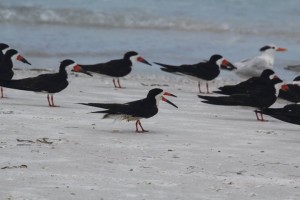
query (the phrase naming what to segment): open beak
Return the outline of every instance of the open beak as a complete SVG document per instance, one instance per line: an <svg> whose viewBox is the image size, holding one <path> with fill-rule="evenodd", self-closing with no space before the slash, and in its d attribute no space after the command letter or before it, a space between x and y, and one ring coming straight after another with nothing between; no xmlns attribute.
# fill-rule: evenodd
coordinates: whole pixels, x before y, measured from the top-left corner
<svg viewBox="0 0 300 200"><path fill-rule="evenodd" d="M81 67L79 65L75 65L71 71L74 72L78 72L86 74L90 76L94 76L92 74L85 70Z"/></svg>
<svg viewBox="0 0 300 200"><path fill-rule="evenodd" d="M229 70L230 71L236 69L237 69L233 64L228 61L229 60L224 59L221 64L221 69Z"/></svg>
<svg viewBox="0 0 300 200"><path fill-rule="evenodd" d="M177 108L178 108L175 104L168 100L164 97L162 95L162 101L164 101ZM164 92L163 95L177 97L177 96L168 92Z"/></svg>
<svg viewBox="0 0 300 200"><path fill-rule="evenodd" d="M168 100L164 97L162 97L162 101L164 101L168 103L177 108L178 108L175 104Z"/></svg>
<svg viewBox="0 0 300 200"><path fill-rule="evenodd" d="M19 54L18 55L16 59L17 59L17 60L30 65L32 64L28 62L24 57Z"/></svg>
<svg viewBox="0 0 300 200"><path fill-rule="evenodd" d="M164 92L163 95L170 96L177 97L177 96L168 92Z"/></svg>
<svg viewBox="0 0 300 200"><path fill-rule="evenodd" d="M148 65L153 66L151 64L142 57L139 56L137 59L138 62L141 62Z"/></svg>
<svg viewBox="0 0 300 200"><path fill-rule="evenodd" d="M279 47L275 50L278 51L288 51L286 50L288 49Z"/></svg>

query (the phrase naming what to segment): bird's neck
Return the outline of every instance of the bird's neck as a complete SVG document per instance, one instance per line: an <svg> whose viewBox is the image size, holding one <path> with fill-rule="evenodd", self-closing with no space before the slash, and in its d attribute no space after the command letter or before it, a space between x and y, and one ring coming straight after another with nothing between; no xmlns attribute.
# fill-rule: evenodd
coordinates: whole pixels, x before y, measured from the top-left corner
<svg viewBox="0 0 300 200"><path fill-rule="evenodd" d="M13 63L11 58L7 56L4 56L3 59L0 64L1 68L6 69L12 69L13 67Z"/></svg>
<svg viewBox="0 0 300 200"><path fill-rule="evenodd" d="M274 85L275 89L275 94L277 98L279 94L279 92L281 88L284 83L282 82L283 83L278 83Z"/></svg>
<svg viewBox="0 0 300 200"><path fill-rule="evenodd" d="M272 51L265 51L267 52L263 52L261 55L261 57L262 57L266 60L267 60L268 63L273 66L274 64L274 52Z"/></svg>
<svg viewBox="0 0 300 200"><path fill-rule="evenodd" d="M67 72L64 66L60 66L59 70L59 74L64 77L67 78L68 76Z"/></svg>

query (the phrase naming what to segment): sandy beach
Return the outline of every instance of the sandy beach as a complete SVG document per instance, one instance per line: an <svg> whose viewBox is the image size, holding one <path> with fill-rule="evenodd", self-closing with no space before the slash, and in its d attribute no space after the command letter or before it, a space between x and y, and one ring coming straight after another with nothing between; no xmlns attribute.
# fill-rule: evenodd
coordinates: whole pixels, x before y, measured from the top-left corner
<svg viewBox="0 0 300 200"><path fill-rule="evenodd" d="M69 76L70 84L65 90L54 96L55 103L61 107L49 108L45 95L9 89L5 89L6 98L1 99L0 118L0 130L1 134L0 147L1 152L0 177L0 198L7 200L31 199L35 200L54 199L123 199L231 199L252 199L293 200L300 199L300 145L299 126L286 123L266 116L267 122L258 122L252 109L206 105L197 96L197 83L180 76L148 75L133 74L121 80L126 89L114 89L110 78L90 77L81 74ZM134 122L117 122L102 119L102 114L89 114L100 109L75 104L91 102L110 102L123 103L144 98L150 89L159 87L178 96L178 98L167 97L179 107L179 110L161 101L159 113L150 119L142 120L143 127L151 132L143 134L136 134ZM35 76L43 72L24 70L17 70L15 79L24 77ZM220 77L212 85L212 90L226 82ZM277 103L272 107L283 107L283 103Z"/></svg>

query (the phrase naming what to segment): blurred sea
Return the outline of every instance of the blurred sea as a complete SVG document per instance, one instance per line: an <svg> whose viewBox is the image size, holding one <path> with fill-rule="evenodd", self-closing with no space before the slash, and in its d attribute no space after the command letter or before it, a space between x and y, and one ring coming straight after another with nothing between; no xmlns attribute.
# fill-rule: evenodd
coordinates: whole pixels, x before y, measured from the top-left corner
<svg viewBox="0 0 300 200"><path fill-rule="evenodd" d="M122 57L125 52L133 49L149 61L155 61L172 64L195 63L208 58L213 54L219 53L233 62L259 54L258 49L267 44L274 44L278 46L288 48L287 52L275 54L275 70L283 79L292 80L296 74L283 70L287 64L300 64L300 0L294 0L283 1L279 0L154 0L63 0L11 0L0 2L0 11L1 41L17 49L32 63L34 68L56 68L61 60L67 58L73 59L78 63L89 63L102 62ZM162 73L157 65L151 67L136 63L134 73ZM223 72L223 76L232 76L227 72Z"/></svg>

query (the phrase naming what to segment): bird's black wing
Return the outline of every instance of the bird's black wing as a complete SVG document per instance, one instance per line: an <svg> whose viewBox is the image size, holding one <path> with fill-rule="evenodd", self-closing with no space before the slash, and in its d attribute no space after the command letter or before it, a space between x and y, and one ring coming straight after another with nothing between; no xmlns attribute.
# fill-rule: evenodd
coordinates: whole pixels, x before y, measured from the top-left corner
<svg viewBox="0 0 300 200"><path fill-rule="evenodd" d="M178 66L167 65L165 64L159 63L155 63L163 67L161 70L172 73L176 73L178 74L180 73L186 75L197 77L201 79L211 79L215 78L215 73L216 73L220 73L219 72L217 67L216 72L215 71L215 69L212 74L212 71L207 67L209 67L206 62L201 62L199 63L190 65L186 64Z"/></svg>
<svg viewBox="0 0 300 200"><path fill-rule="evenodd" d="M94 107L106 109L108 110L93 112L96 113L102 113L119 114L129 114L133 115L137 114L133 112L136 110L139 110L141 107L141 100L137 100L139 101L129 102L124 104L120 104L114 103L113 104L107 103L78 103L80 104Z"/></svg>
<svg viewBox="0 0 300 200"><path fill-rule="evenodd" d="M268 108L257 111L257 112L271 116L282 121L284 121L286 122L300 125L300 104L289 104L282 108Z"/></svg>
<svg viewBox="0 0 300 200"><path fill-rule="evenodd" d="M130 61L128 61L121 59L117 59L119 60L112 60L108 62L104 63L100 63L92 65L85 65L79 64L83 69L87 71L101 74L118 77L121 76L123 76L131 71L131 70L130 66L132 65Z"/></svg>
<svg viewBox="0 0 300 200"><path fill-rule="evenodd" d="M59 75L57 73L55 74L43 74L36 77L33 77L15 80L0 80L0 86L1 86L14 89L29 91L40 92L48 91L46 92L52 92L51 88L55 88L59 87L60 81ZM65 84L68 84L66 80L63 83L66 88ZM57 91L53 91L54 94ZM51 91L48 90L50 89Z"/></svg>
<svg viewBox="0 0 300 200"><path fill-rule="evenodd" d="M239 83L235 85L227 85L217 88L221 91L214 91L214 93L229 95L241 93L249 93L261 87L265 87L270 81L259 77L253 77L245 81Z"/></svg>
<svg viewBox="0 0 300 200"><path fill-rule="evenodd" d="M206 101L202 101L202 102L210 104L219 105L238 106L236 105L245 105L249 104L249 97L252 97L248 94L236 94L238 95L224 96L218 96L220 97L210 96L198 95L198 97L203 99Z"/></svg>
<svg viewBox="0 0 300 200"><path fill-rule="evenodd" d="M176 74L180 75L180 67L178 66L164 64L155 62L154 63L163 67L159 69L162 69L160 70L167 72Z"/></svg>

